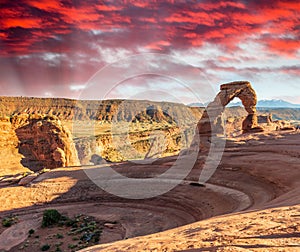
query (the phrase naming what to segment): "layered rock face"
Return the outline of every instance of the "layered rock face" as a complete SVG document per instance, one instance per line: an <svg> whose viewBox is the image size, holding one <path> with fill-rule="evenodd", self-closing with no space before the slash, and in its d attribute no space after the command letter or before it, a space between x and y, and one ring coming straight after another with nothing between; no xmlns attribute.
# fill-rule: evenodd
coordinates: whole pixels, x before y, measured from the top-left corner
<svg viewBox="0 0 300 252"><path fill-rule="evenodd" d="M244 132L263 130L257 126L256 106L256 95L249 82L234 82L222 85L219 93L213 102L209 104L204 114L204 108L191 108L181 104L162 102L124 100L82 101L54 98L0 97L0 158L5 165L2 169L12 173L20 173L28 171L26 167L37 169L47 167L68 166L77 164L77 154L82 164L101 163L101 158L111 161L122 161L130 159L154 158L178 154L182 148L189 146L193 138L195 126L199 121L198 128L201 135L206 135L208 139L212 133L224 133L223 126L222 113L224 112L227 118L225 130L228 136L240 135L242 126ZM295 109L273 110L267 109L264 113L274 113L274 120L292 119L299 118L300 111ZM285 121L269 123L270 118L259 117L259 121L266 130L292 129ZM239 97L243 102L245 108L224 108L235 97ZM71 134L59 121L60 119L72 132L78 155L74 149ZM127 141L117 140L123 136L125 131L128 135ZM9 120L10 117L16 113L20 114ZM46 114L49 116L39 116L35 114ZM116 127L122 133L116 132Z"/></svg>
<svg viewBox="0 0 300 252"><path fill-rule="evenodd" d="M245 109L248 114L242 124L243 132L256 131L262 131L263 129L258 126L257 115L256 109L257 97L255 92L251 85L249 81L238 81L221 85L220 90L213 102L208 105L201 119L198 124L199 133L202 135L208 135L222 133L223 131L222 113L224 112L226 105L236 97L240 99Z"/></svg>
<svg viewBox="0 0 300 252"><path fill-rule="evenodd" d="M199 114L196 109L191 113L189 108L183 104L168 102L157 102L142 100L123 100L119 99L111 100L78 100L58 98L45 98L23 97L0 97L0 116L11 116L17 113L36 114L46 114L50 116L57 116L61 121L80 120L102 121L104 122L111 123L114 121L130 121L134 119L140 122L160 121L161 122L165 121L167 122L184 118L184 121L194 121L192 114ZM177 118L170 118L175 115Z"/></svg>
<svg viewBox="0 0 300 252"><path fill-rule="evenodd" d="M183 133L179 127L172 127L174 128L161 129L157 131L153 130L147 130L136 132L124 132L121 134L112 135L112 132L100 134L94 137L79 138L74 140L78 154L78 157L82 165L97 164L102 162L102 158L108 161L115 162L125 161L126 160L139 159L158 158L171 155L178 154L181 149L189 146L193 138L194 130L192 129L186 129Z"/></svg>
<svg viewBox="0 0 300 252"><path fill-rule="evenodd" d="M71 133L67 128L63 126L58 118L54 116L47 116L35 114L34 115L20 114L11 118L11 122L19 141L18 150L24 157L21 161L22 165L31 169L32 170L39 170L43 168L51 168L71 166L79 165L76 148L73 142Z"/></svg>
<svg viewBox="0 0 300 252"><path fill-rule="evenodd" d="M20 161L22 159L22 155L18 152L18 138L15 133L15 131L10 122L10 118L8 117L4 117L6 118L0 118L0 157L1 163L0 176L7 175L5 174L10 174L23 173L28 171L29 170L21 165Z"/></svg>

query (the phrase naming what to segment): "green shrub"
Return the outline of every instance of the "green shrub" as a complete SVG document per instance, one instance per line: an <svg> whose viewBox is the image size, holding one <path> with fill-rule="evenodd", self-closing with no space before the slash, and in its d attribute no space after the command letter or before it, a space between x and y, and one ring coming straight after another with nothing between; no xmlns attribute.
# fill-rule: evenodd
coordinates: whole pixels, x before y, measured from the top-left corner
<svg viewBox="0 0 300 252"><path fill-rule="evenodd" d="M47 209L49 210L45 210L43 214L42 227L48 227L58 223L60 220L62 215L56 210L54 209Z"/></svg>
<svg viewBox="0 0 300 252"><path fill-rule="evenodd" d="M3 228L4 227L9 227L16 223L18 220L19 219L15 216L11 215L7 217L5 217L2 221Z"/></svg>
<svg viewBox="0 0 300 252"><path fill-rule="evenodd" d="M57 247L56 248L55 252L62 252L61 248L59 246Z"/></svg>
<svg viewBox="0 0 300 252"><path fill-rule="evenodd" d="M31 229L28 231L29 236L30 238L33 233L34 235L35 230Z"/></svg>
<svg viewBox="0 0 300 252"><path fill-rule="evenodd" d="M50 245L49 244L45 244L41 247L41 251L46 251L50 249Z"/></svg>
<svg viewBox="0 0 300 252"><path fill-rule="evenodd" d="M54 252L62 252L61 248L59 247L64 243L62 242L55 244L56 248Z"/></svg>
<svg viewBox="0 0 300 252"><path fill-rule="evenodd" d="M75 244L69 244L68 247L69 249L73 249L77 247L77 245Z"/></svg>
<svg viewBox="0 0 300 252"><path fill-rule="evenodd" d="M57 232L56 237L57 239L61 239L65 237L61 234L59 232L58 234Z"/></svg>

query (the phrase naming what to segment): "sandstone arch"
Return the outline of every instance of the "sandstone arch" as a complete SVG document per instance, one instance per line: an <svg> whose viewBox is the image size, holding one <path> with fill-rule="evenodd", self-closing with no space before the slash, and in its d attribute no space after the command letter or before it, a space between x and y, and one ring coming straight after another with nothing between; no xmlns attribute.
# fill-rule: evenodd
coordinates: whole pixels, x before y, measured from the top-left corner
<svg viewBox="0 0 300 252"><path fill-rule="evenodd" d="M223 130L221 116L225 108L236 96L241 100L244 107L248 114L243 122L242 127L244 133L254 131L262 131L263 129L258 126L256 106L257 102L257 97L255 92L251 85L249 81L237 81L224 84L220 85L220 91L215 98L213 102L208 105L201 119L198 124L199 135L208 135L220 133L223 133Z"/></svg>

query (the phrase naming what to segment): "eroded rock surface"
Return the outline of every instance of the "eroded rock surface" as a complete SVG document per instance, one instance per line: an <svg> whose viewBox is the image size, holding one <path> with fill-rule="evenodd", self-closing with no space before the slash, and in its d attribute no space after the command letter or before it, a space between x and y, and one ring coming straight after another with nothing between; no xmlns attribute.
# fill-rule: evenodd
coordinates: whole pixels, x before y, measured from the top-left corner
<svg viewBox="0 0 300 252"><path fill-rule="evenodd" d="M33 170L38 170L44 168L52 168L79 165L77 154L70 131L65 127L63 126L58 118L54 116L47 116L36 114L32 115L24 114L19 114L11 118L11 122L19 141L19 153L25 157L21 161L22 165Z"/></svg>
<svg viewBox="0 0 300 252"><path fill-rule="evenodd" d="M99 156L102 163L102 158L111 162L118 162L135 159L159 158L165 156L169 156L173 154L178 154L181 149L190 145L194 134L194 129L186 129L183 133L179 127L171 127L166 129L137 131L125 132L113 135L111 132L100 134L95 137L81 138L74 140L81 165L98 164L96 157Z"/></svg>
<svg viewBox="0 0 300 252"><path fill-rule="evenodd" d="M22 159L22 155L19 153L17 148L18 144L18 138L15 133L15 131L10 122L10 118L8 117L4 117L6 118L0 118L0 158L2 166L1 167L0 172L0 176L11 174L23 173L27 171L29 170L21 165L20 161Z"/></svg>

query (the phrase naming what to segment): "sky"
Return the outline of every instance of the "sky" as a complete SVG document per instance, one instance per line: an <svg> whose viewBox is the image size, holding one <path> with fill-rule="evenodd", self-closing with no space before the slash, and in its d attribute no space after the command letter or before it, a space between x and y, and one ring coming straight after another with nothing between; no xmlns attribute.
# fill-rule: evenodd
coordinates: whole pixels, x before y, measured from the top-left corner
<svg viewBox="0 0 300 252"><path fill-rule="evenodd" d="M110 1L82 0L65 1L55 0L20 0L16 1L0 0L0 95L16 96L61 97L81 99L102 99L115 98L165 100L187 103L210 101L218 91L220 84L238 80L249 80L256 91L259 99L282 99L294 103L300 103L300 4L298 0L234 1Z"/></svg>

